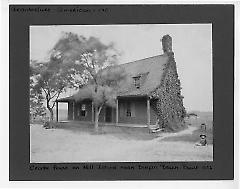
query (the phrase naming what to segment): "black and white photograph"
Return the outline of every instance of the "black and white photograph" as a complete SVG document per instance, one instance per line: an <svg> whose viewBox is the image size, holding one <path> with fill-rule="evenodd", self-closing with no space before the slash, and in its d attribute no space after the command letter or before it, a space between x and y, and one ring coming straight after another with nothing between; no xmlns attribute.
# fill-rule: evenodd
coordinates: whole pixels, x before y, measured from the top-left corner
<svg viewBox="0 0 240 189"><path fill-rule="evenodd" d="M184 162L213 161L214 137L213 109L212 50L212 23L193 23L191 24L122 24L100 25L29 25L29 65L30 69L29 82L30 158L30 163L67 163L100 162Z"/></svg>
<svg viewBox="0 0 240 189"><path fill-rule="evenodd" d="M9 173L3 175L9 181L154 181L181 181L232 180L236 178L235 169L238 158L236 151L238 136L236 132L234 104L235 66L237 54L235 48L235 21L234 17L236 8L234 4L94 4L48 4L11 4L3 10L8 14L7 26L2 28L7 32L3 38L7 44L2 47L2 54L7 58L1 62L9 65L5 70L9 69L9 77L2 75L4 85L9 78L9 91L3 87L1 94L9 95L9 112L6 105L8 97L2 97L2 111L9 114L8 127L2 127L10 134L3 134L1 138L6 138L1 144L8 150L2 152L10 162L2 161ZM206 187L204 183L193 187ZM139 189L143 182L136 182ZM185 181L181 187L186 188ZM179 182L174 182L179 187Z"/></svg>

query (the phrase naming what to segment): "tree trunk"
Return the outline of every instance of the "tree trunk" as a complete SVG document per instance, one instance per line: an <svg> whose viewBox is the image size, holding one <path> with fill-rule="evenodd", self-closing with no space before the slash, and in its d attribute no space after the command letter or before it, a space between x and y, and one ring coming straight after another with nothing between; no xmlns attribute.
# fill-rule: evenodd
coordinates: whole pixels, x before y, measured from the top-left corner
<svg viewBox="0 0 240 189"><path fill-rule="evenodd" d="M50 113L50 121L53 121L53 115L54 117L53 109L49 108L48 109Z"/></svg>
<svg viewBox="0 0 240 189"><path fill-rule="evenodd" d="M50 120L48 120L52 122L53 120L53 115L54 115L53 111L53 107L51 107L49 103L50 102L50 98L49 100L47 96L46 98L47 102L46 103L48 111L49 109L50 115Z"/></svg>
<svg viewBox="0 0 240 189"><path fill-rule="evenodd" d="M99 117L102 107L102 105L99 107L95 107L95 118L94 127L96 132L100 131L99 130L98 127Z"/></svg>
<svg viewBox="0 0 240 189"><path fill-rule="evenodd" d="M98 109L99 108L95 107L95 118L94 127L97 132L98 129L98 120L99 118Z"/></svg>

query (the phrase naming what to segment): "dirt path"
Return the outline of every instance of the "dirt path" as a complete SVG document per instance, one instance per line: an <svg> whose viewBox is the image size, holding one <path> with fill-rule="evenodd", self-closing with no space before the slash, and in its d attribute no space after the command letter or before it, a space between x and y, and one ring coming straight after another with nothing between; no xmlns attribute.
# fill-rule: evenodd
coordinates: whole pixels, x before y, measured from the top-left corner
<svg viewBox="0 0 240 189"><path fill-rule="evenodd" d="M173 137L180 136L184 135L191 134L196 130L197 130L197 127L188 127L188 128L179 132L173 133L159 133L157 136L159 137L153 140L155 140L160 141L168 137Z"/></svg>

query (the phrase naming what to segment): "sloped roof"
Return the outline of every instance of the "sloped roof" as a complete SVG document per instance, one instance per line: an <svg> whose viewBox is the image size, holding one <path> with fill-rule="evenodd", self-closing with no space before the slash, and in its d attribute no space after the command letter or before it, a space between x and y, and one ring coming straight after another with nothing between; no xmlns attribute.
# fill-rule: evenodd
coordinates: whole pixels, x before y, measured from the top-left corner
<svg viewBox="0 0 240 189"><path fill-rule="evenodd" d="M74 95L72 95L70 96L58 99L57 102L67 102L75 100L74 99Z"/></svg>
<svg viewBox="0 0 240 189"><path fill-rule="evenodd" d="M125 79L121 84L117 93L119 97L130 96L145 96L149 94L151 92L158 87L161 81L165 66L168 60L168 56L165 54L161 55L159 55L139 60L119 65L120 67L124 68L125 71L127 75ZM64 98L58 99L59 102L64 102L74 100L74 95ZM134 77L139 77L140 75L140 88L136 88L134 84Z"/></svg>
<svg viewBox="0 0 240 189"><path fill-rule="evenodd" d="M166 64L168 60L168 56L165 54L151 57L120 65L124 68L127 74L126 80L121 86L118 92L118 96L142 96L147 95L152 91L160 84L161 80L164 70ZM134 82L133 77L137 77L140 76L140 88L136 88L134 84Z"/></svg>

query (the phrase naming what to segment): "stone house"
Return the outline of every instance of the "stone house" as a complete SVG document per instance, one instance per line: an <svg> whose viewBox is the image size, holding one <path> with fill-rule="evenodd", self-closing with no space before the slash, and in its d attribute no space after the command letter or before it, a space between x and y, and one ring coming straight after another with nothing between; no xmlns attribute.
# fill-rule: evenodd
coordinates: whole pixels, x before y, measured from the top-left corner
<svg viewBox="0 0 240 189"><path fill-rule="evenodd" d="M154 125L158 123L160 127L167 127L173 130L175 130L183 126L186 111L183 105L183 97L181 94L180 80L179 80L173 51L172 50L172 39L169 35L165 35L161 40L162 44L163 54L119 65L124 68L127 74L126 81L117 92L117 104L115 108L105 106L102 110L99 116L99 122L134 124ZM84 100L80 102L75 102L73 96L60 99L56 103L63 102L68 103L68 119L71 120L90 121L94 121L94 111L91 100Z"/></svg>

